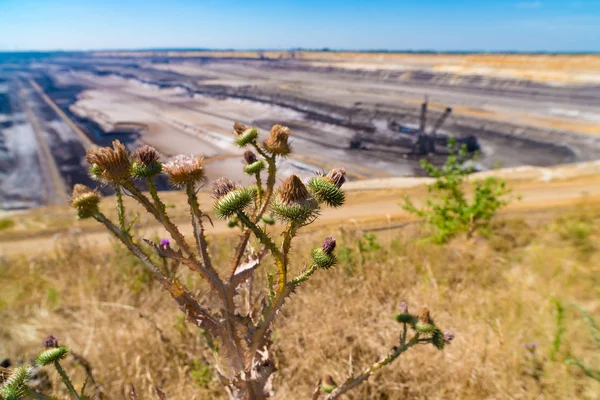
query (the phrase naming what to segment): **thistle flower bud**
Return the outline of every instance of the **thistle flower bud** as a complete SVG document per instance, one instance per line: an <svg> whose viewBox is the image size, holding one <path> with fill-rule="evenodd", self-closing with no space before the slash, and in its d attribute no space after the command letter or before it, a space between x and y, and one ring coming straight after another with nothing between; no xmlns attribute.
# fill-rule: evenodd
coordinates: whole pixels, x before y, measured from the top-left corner
<svg viewBox="0 0 600 400"><path fill-rule="evenodd" d="M450 331L446 331L443 335L445 344L449 344L454 340L455 336L454 332Z"/></svg>
<svg viewBox="0 0 600 400"><path fill-rule="evenodd" d="M66 357L69 351L67 347L63 346L59 346L61 347L51 348L46 350L39 355L36 361L39 366L46 366L53 363L61 360Z"/></svg>
<svg viewBox="0 0 600 400"><path fill-rule="evenodd" d="M308 187L315 198L321 203L325 203L332 207L340 207L345 201L345 194L340 188L345 180L345 170L341 169L334 169L324 176L322 175L318 175L311 178L308 183Z"/></svg>
<svg viewBox="0 0 600 400"><path fill-rule="evenodd" d="M337 384L331 375L326 375L321 384L321 389L323 392L328 394L332 392L337 386Z"/></svg>
<svg viewBox="0 0 600 400"><path fill-rule="evenodd" d="M431 334L437 329L431 316L429 311L426 307L422 307L417 318L417 323L415 324L415 328L418 332L426 334Z"/></svg>
<svg viewBox="0 0 600 400"><path fill-rule="evenodd" d="M170 247L170 240L167 238L162 238L160 242L160 246L164 248Z"/></svg>
<svg viewBox="0 0 600 400"><path fill-rule="evenodd" d="M234 133L238 135L238 136L243 134L249 127L241 123L237 122L235 122L233 128Z"/></svg>
<svg viewBox="0 0 600 400"><path fill-rule="evenodd" d="M18 367L13 370L11 374L8 378L0 388L0 393L3 399L8 400L18 400L24 398L25 394L26 384L30 377L31 371L31 367L27 365L23 365Z"/></svg>
<svg viewBox="0 0 600 400"><path fill-rule="evenodd" d="M170 181L176 186L182 187L188 184L195 184L205 180L205 172L202 163L204 158L200 156L184 155L178 155L170 160L165 164L163 166L164 171L168 174Z"/></svg>
<svg viewBox="0 0 600 400"><path fill-rule="evenodd" d="M152 146L144 145L136 150L133 156L134 160L131 169L132 176L135 178L149 178L158 175L162 170L162 165L159 160L160 157L158 153Z"/></svg>
<svg viewBox="0 0 600 400"><path fill-rule="evenodd" d="M288 142L290 132L289 128L281 125L274 125L270 132L270 136L264 141L264 145L267 150L271 153L275 155L285 156L292 152Z"/></svg>
<svg viewBox="0 0 600 400"><path fill-rule="evenodd" d="M236 184L225 177L217 179L213 184L212 196L217 200L214 206L215 214L220 218L228 218L243 210L253 202L256 194L256 186L252 186L243 188L238 188Z"/></svg>
<svg viewBox="0 0 600 400"><path fill-rule="evenodd" d="M326 254L331 255L335 249L336 247L336 241L333 237L329 237L324 240L322 247L323 252Z"/></svg>
<svg viewBox="0 0 600 400"><path fill-rule="evenodd" d="M92 178L105 183L109 183L118 184L130 178L130 170L131 164L128 153L124 145L120 141L116 140L112 143L113 147L93 148L89 150L86 155L86 159L91 165L90 174Z"/></svg>
<svg viewBox="0 0 600 400"><path fill-rule="evenodd" d="M399 308L399 312L395 317L396 321L400 323L411 324L409 325L413 326L416 324L417 320L413 315L409 314L408 310L408 306L406 302L402 301L404 302L401 302Z"/></svg>
<svg viewBox="0 0 600 400"><path fill-rule="evenodd" d="M49 335L44 339L43 344L46 349L59 347L58 343L58 339L52 335Z"/></svg>
<svg viewBox="0 0 600 400"><path fill-rule="evenodd" d="M250 175L255 175L261 171L265 168L265 164L263 160L258 160L255 154L251 151L246 151L243 156L245 163L244 172Z"/></svg>
<svg viewBox="0 0 600 400"><path fill-rule="evenodd" d="M257 158L255 153L249 150L245 152L244 151L243 157L246 164L251 164L257 161Z"/></svg>
<svg viewBox="0 0 600 400"><path fill-rule="evenodd" d="M250 143L254 142L258 137L258 131L256 128L252 128L240 123L236 122L234 124L233 130L237 137L235 141L237 145L241 147L245 146Z"/></svg>
<svg viewBox="0 0 600 400"><path fill-rule="evenodd" d="M286 222L295 222L299 224L304 223L312 217L316 216L318 212L318 204L308 191L306 187L296 175L291 175L288 179L283 182L277 194L273 199L271 205L271 209L274 215L279 219Z"/></svg>
<svg viewBox="0 0 600 400"><path fill-rule="evenodd" d="M432 333L431 341L432 343L437 349L442 350L445 346L446 343L444 335L440 330L436 328Z"/></svg>
<svg viewBox="0 0 600 400"><path fill-rule="evenodd" d="M92 216L98 212L98 206L100 199L97 191L93 190L86 186L81 184L76 184L73 189L72 198L72 206L77 210L77 214L80 219L84 219L88 218Z"/></svg>

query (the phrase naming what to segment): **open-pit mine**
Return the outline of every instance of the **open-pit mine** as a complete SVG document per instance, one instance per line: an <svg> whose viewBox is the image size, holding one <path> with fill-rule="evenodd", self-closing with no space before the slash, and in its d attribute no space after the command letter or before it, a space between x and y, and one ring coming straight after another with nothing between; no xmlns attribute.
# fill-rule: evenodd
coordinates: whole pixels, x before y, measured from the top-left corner
<svg viewBox="0 0 600 400"><path fill-rule="evenodd" d="M92 184L86 174L85 149L119 139L131 149L145 143L154 146L167 158L180 153L204 154L210 180L226 175L241 181L241 150L235 146L231 130L234 120L260 128L265 134L275 122L292 128L294 155L285 160L283 174L295 172L306 175L335 166L346 167L350 180L423 175L418 161L426 156L437 164L445 158L447 139L452 136L476 153L475 169L484 170L497 166L545 166L600 159L600 56L570 55L471 55L309 52L129 52L30 54L0 54L0 210L12 210L67 202L69 189L76 183Z"/></svg>

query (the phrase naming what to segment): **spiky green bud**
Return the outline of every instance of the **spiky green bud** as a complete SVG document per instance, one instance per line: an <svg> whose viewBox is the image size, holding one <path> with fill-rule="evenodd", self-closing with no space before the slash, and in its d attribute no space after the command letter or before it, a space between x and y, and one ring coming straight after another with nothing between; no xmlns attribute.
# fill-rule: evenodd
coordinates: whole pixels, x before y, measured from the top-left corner
<svg viewBox="0 0 600 400"><path fill-rule="evenodd" d="M276 218L284 222L293 222L301 224L318 215L318 203L311 195L300 179L296 175L292 175L283 182L277 194L273 199L271 203L271 211Z"/></svg>
<svg viewBox="0 0 600 400"><path fill-rule="evenodd" d="M437 349L442 350L444 347L446 343L444 335L441 330L437 329L436 328L432 334L432 343Z"/></svg>
<svg viewBox="0 0 600 400"><path fill-rule="evenodd" d="M239 147L243 147L250 143L254 142L258 137L259 131L255 128L251 128L247 129L237 137L235 141L236 143Z"/></svg>
<svg viewBox="0 0 600 400"><path fill-rule="evenodd" d="M8 379L4 383L4 385L0 388L0 392L4 400L18 400L24 397L25 393L25 385L30 376L31 371L31 367L27 365L23 365L18 367L14 369Z"/></svg>
<svg viewBox="0 0 600 400"><path fill-rule="evenodd" d="M330 178L322 176L315 176L310 179L308 183L308 187L313 196L321 203L325 203L332 207L339 207L343 205L345 201L345 194L341 189L332 182Z"/></svg>
<svg viewBox="0 0 600 400"><path fill-rule="evenodd" d="M157 175L162 172L162 163L158 162L153 162L147 165L137 162L133 162L131 169L131 173L132 177L138 179L145 178L149 178Z"/></svg>
<svg viewBox="0 0 600 400"><path fill-rule="evenodd" d="M46 366L52 364L65 358L69 351L69 348L65 346L59 346L61 347L47 349L38 356L36 363L40 366Z"/></svg>
<svg viewBox="0 0 600 400"><path fill-rule="evenodd" d="M431 334L436 331L437 327L434 325L429 324L425 324L418 322L414 325L414 329L418 332L424 334Z"/></svg>
<svg viewBox="0 0 600 400"><path fill-rule="evenodd" d="M245 165L244 168L244 172L249 175L254 175L261 172L265 167L265 162L262 160L258 160L250 164Z"/></svg>
<svg viewBox="0 0 600 400"><path fill-rule="evenodd" d="M337 259L333 253L329 254L325 252L322 248L316 248L311 251L311 260L314 264L320 268L324 269L328 269L332 267L337 263Z"/></svg>
<svg viewBox="0 0 600 400"><path fill-rule="evenodd" d="M312 198L300 203L293 203L287 204L282 201L281 197L278 195L273 198L271 205L271 210L274 216L279 220L285 223L294 221L300 225L318 214L318 203Z"/></svg>
<svg viewBox="0 0 600 400"><path fill-rule="evenodd" d="M273 225L275 224L275 220L270 216L264 215L261 218L261 219L265 224L269 225Z"/></svg>
<svg viewBox="0 0 600 400"><path fill-rule="evenodd" d="M395 320L400 323L404 323L409 324L414 326L417 322L417 318L414 316L410 314L406 313L399 313L395 315Z"/></svg>
<svg viewBox="0 0 600 400"><path fill-rule="evenodd" d="M132 177L140 179L141 178L150 178L159 174L162 170L162 165L159 159L160 157L156 149L148 145L144 145L136 150L136 152L132 155L134 160L131 167L131 173Z"/></svg>
<svg viewBox="0 0 600 400"><path fill-rule="evenodd" d="M257 190L256 185L233 190L218 199L214 205L215 216L224 219L230 217L243 210L254 202Z"/></svg>
<svg viewBox="0 0 600 400"><path fill-rule="evenodd" d="M94 215L98 210L98 205L100 201L100 198L97 192L84 185L80 184L76 184L73 189L72 198L72 206L77 210L77 214L80 219L85 219L90 217Z"/></svg>

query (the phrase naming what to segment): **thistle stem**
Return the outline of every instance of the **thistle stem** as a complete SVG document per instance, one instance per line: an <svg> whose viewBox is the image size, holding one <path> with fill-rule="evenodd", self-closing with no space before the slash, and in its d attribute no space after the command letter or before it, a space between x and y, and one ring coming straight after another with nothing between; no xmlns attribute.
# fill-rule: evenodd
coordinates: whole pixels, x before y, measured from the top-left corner
<svg viewBox="0 0 600 400"><path fill-rule="evenodd" d="M156 207L162 215L163 214L165 213L166 207L165 205L159 197L158 194L156 186L152 178L147 178L148 185L149 191Z"/></svg>
<svg viewBox="0 0 600 400"><path fill-rule="evenodd" d="M122 190L120 185L116 185L115 187L116 191L117 207L117 212L120 230L125 234L127 233L125 218L124 211L124 207L122 195Z"/></svg>
<svg viewBox="0 0 600 400"><path fill-rule="evenodd" d="M58 361L54 361L54 366L58 372L61 377L62 380L67 388L71 393L74 397L76 399L81 400L81 399L79 395L73 386L69 378Z"/></svg>
<svg viewBox="0 0 600 400"><path fill-rule="evenodd" d="M314 274L318 269L317 265L313 264L301 274L292 280L290 283L291 286L296 287L310 278L310 276Z"/></svg>
<svg viewBox="0 0 600 400"><path fill-rule="evenodd" d="M284 264L284 259L283 255L271 239L256 223L252 222L248 216L242 211L238 211L237 215L241 222L245 224L255 235L259 239L261 243L267 247L274 257L277 264L283 266Z"/></svg>
<svg viewBox="0 0 600 400"><path fill-rule="evenodd" d="M193 184L186 184L186 193L188 198L188 202L192 219L192 223L197 246L199 253L201 254L202 260L206 268L213 270L212 262L208 250L207 240L204 234L204 229L202 219L203 214L199 207L198 199L194 189Z"/></svg>
<svg viewBox="0 0 600 400"><path fill-rule="evenodd" d="M262 204L262 183L261 179L260 172L257 172L255 176L256 176L257 196L257 201L259 206L263 205Z"/></svg>

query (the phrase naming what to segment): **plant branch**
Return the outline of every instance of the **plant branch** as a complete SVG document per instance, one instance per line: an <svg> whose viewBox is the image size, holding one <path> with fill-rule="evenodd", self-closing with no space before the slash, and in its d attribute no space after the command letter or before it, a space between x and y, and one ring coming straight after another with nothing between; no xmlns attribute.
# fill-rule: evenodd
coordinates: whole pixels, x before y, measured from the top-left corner
<svg viewBox="0 0 600 400"><path fill-rule="evenodd" d="M115 187L117 203L117 212L119 224L119 226L121 230L124 234L127 232L125 218L125 214L123 201L122 194L122 190L120 185L116 185Z"/></svg>
<svg viewBox="0 0 600 400"><path fill-rule="evenodd" d="M73 386L69 378L58 361L55 361L54 364L53 364L57 371L61 377L62 380L67 388L71 393L75 399L81 400L81 398Z"/></svg>
<svg viewBox="0 0 600 400"><path fill-rule="evenodd" d="M384 358L374 364L366 369L360 374L354 378L350 378L331 392L330 394L325 397L325 400L333 400L338 398L342 395L366 381L370 376L384 366L389 364L398 358L400 355L419 342L419 334L417 333L409 342L393 349L393 351Z"/></svg>
<svg viewBox="0 0 600 400"><path fill-rule="evenodd" d="M122 235L117 227L101 213L97 212L93 217L106 226L108 230L128 248L146 267L151 272L153 276L171 295L176 300L180 307L189 318L193 318L196 325L200 326L200 322L202 322L202 327L213 334L218 333L222 328L221 326L210 313L203 308L199 304L181 283L176 280L170 280L165 277L138 245L132 242L130 238Z"/></svg>
<svg viewBox="0 0 600 400"><path fill-rule="evenodd" d="M204 233L204 229L202 219L203 214L199 207L198 199L192 183L186 185L186 191L192 219L192 223L196 240L197 247L205 267L210 270L214 270L211 258L208 252L208 247L206 238Z"/></svg>

